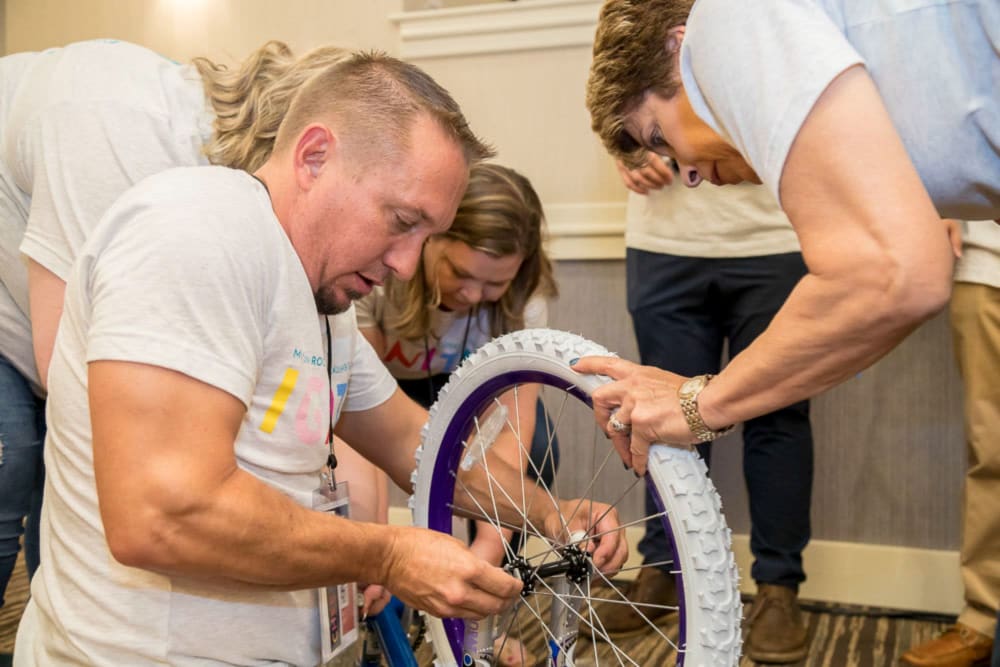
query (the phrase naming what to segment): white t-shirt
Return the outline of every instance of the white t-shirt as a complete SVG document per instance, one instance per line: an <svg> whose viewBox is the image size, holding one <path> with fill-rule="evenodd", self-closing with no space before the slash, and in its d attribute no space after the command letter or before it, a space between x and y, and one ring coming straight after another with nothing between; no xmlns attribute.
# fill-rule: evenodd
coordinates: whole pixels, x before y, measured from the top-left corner
<svg viewBox="0 0 1000 667"><path fill-rule="evenodd" d="M96 496L86 378L88 361L123 360L170 368L228 392L248 408L234 447L239 466L308 508L327 456L326 438L331 404L336 412L369 409L387 400L397 388L368 343L358 334L353 310L331 319L333 338L332 379L327 378L325 331L300 259L274 216L266 190L247 173L218 167L172 169L144 180L115 203L84 246L67 285L65 308L53 355L45 459L47 471L42 526L42 566L35 577L26 622L35 624L19 634L18 653L27 650L37 664L170 665L269 664L316 665L320 658L317 590L282 592L171 577L118 564L108 551Z"/></svg>
<svg viewBox="0 0 1000 667"><path fill-rule="evenodd" d="M742 153L777 199L782 173L791 145L815 103L834 78L851 66L862 62L875 83L913 163L942 216L976 220L1000 218L1000 66L1000 2L993 0L724 0L697 0L689 17L681 55L681 75L694 111ZM878 165L855 165L859 169L878 169Z"/></svg>
<svg viewBox="0 0 1000 667"><path fill-rule="evenodd" d="M963 241L963 256L957 261L954 278L956 282L976 283L1000 288L1000 225L990 221L961 222Z"/></svg>
<svg viewBox="0 0 1000 667"><path fill-rule="evenodd" d="M103 40L78 43L37 53L17 54L0 59L0 244L0 275L6 295L0 295L0 350L40 391L30 341L23 338L30 329L26 267L19 256L19 250L64 280L82 244L111 203L128 188L145 177L171 167L208 163L200 148L211 136L213 115L207 108L201 78L193 67L178 64L144 48L124 42Z"/></svg>
<svg viewBox="0 0 1000 667"><path fill-rule="evenodd" d="M643 196L630 191L627 205L626 246L645 251L687 257L716 258L754 257L800 251L798 240L789 221L767 189L759 185L743 184L725 187L704 186L697 188L687 188L679 181Z"/></svg>
<svg viewBox="0 0 1000 667"><path fill-rule="evenodd" d="M402 379L417 379L439 374L453 372L465 357L493 338L491 334L486 312L481 310L477 318L436 309L432 316L431 333L426 341L402 339L389 329L387 322L394 321L399 311L398 306L387 299L383 288L377 286L370 294L356 302L358 325L361 329L376 328L383 332L385 339L385 353L382 360L394 378ZM524 320L526 328L546 327L547 323L547 302L542 296L534 295L525 304ZM429 351L430 364L426 363Z"/></svg>

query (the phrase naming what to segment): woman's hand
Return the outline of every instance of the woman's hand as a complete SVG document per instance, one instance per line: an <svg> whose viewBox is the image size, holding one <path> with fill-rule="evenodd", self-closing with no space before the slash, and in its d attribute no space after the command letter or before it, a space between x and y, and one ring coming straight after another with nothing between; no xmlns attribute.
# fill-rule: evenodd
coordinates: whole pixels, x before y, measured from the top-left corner
<svg viewBox="0 0 1000 667"><path fill-rule="evenodd" d="M963 246L962 233L959 221L952 219L943 219L945 226L947 235L955 258L961 258Z"/></svg>
<svg viewBox="0 0 1000 667"><path fill-rule="evenodd" d="M364 620L371 616L375 616L382 611L391 599L391 593L384 587L380 585L359 583L358 586L362 593L363 601L361 617Z"/></svg>
<svg viewBox="0 0 1000 667"><path fill-rule="evenodd" d="M545 517L544 529L549 538L561 544L575 544L590 553L593 565L605 575L612 575L620 569L628 558L628 543L616 509L604 503L578 499L558 500L558 506Z"/></svg>
<svg viewBox="0 0 1000 667"><path fill-rule="evenodd" d="M675 176L673 170L662 157L649 151L645 166L635 169L629 169L620 161L616 161L616 167L625 187L641 195L646 195L651 191L657 190L672 184Z"/></svg>
<svg viewBox="0 0 1000 667"><path fill-rule="evenodd" d="M605 375L615 380L594 391L592 395L596 422L607 434L626 465L642 476L646 471L650 444L690 445L696 442L681 409L677 395L678 389L688 378L653 367L643 366L615 357L594 357L582 357L572 367L579 373ZM615 430L609 423L612 416L627 429Z"/></svg>

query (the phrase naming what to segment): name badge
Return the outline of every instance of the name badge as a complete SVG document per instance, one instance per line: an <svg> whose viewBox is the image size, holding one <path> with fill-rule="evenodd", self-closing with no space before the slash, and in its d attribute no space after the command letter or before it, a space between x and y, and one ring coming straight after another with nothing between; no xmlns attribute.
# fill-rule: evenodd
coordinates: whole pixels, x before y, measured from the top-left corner
<svg viewBox="0 0 1000 667"><path fill-rule="evenodd" d="M341 655L359 639L359 626L357 596L357 584L352 582L318 589L321 650L323 664ZM324 480L319 488L313 492L313 510L332 513L347 519L351 518L348 491L348 482L344 481L332 486Z"/></svg>

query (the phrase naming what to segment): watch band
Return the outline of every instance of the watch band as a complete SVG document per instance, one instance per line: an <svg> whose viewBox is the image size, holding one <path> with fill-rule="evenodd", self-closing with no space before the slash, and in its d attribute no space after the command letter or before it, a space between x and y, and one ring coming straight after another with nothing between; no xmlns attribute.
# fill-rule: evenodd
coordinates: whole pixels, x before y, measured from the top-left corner
<svg viewBox="0 0 1000 667"><path fill-rule="evenodd" d="M706 374L692 378L681 385L678 390L678 396L683 414L693 435L701 442L705 443L713 441L732 431L735 425L730 425L718 430L713 430L706 425L700 414L698 406L698 396L715 375Z"/></svg>

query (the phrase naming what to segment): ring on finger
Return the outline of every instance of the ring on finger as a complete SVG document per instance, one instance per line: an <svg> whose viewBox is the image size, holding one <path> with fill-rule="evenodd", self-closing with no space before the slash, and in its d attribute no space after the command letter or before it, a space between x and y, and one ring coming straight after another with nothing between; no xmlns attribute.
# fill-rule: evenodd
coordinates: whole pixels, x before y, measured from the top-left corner
<svg viewBox="0 0 1000 667"><path fill-rule="evenodd" d="M625 423L621 421L613 414L608 421L608 427L616 433L628 435L631 431L631 424Z"/></svg>

